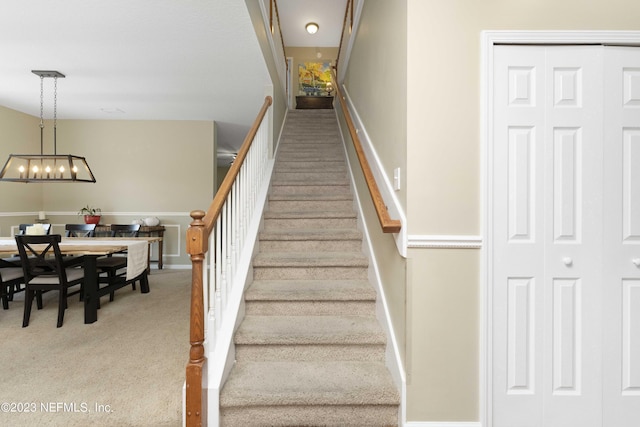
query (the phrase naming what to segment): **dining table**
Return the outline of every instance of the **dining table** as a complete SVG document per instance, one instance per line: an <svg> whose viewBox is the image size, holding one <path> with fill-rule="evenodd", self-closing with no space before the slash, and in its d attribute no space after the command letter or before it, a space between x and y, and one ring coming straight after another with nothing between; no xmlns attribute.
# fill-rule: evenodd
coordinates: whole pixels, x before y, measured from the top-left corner
<svg viewBox="0 0 640 427"><path fill-rule="evenodd" d="M96 260L101 257L107 256L121 252L127 252L128 262L127 280L140 277L141 293L149 293L149 288L147 274L141 274L147 270L149 245L158 241L159 237L63 237L59 245L61 253L65 255L81 256L85 277L83 289L84 313L84 323L89 324L97 321L98 302L100 297L110 293L116 285L111 285L100 288L99 277ZM15 237L0 237L0 257L8 257L15 256L18 252ZM141 245L144 241L147 244Z"/></svg>

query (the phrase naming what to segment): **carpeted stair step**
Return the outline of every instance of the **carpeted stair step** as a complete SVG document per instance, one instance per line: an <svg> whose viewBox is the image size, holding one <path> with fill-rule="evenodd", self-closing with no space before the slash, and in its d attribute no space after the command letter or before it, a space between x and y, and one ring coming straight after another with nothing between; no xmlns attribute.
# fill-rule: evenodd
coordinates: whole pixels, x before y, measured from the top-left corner
<svg viewBox="0 0 640 427"><path fill-rule="evenodd" d="M345 158L342 153L327 153L321 156L316 153L312 152L284 152L278 154L279 159L283 161L307 161L311 160L334 161L339 161Z"/></svg>
<svg viewBox="0 0 640 427"><path fill-rule="evenodd" d="M342 173L346 174L347 172L346 165L344 160L334 160L328 161L319 159L315 159L306 161L285 161L278 158L275 163L274 170L276 174L284 172L323 172L327 173L329 172Z"/></svg>
<svg viewBox="0 0 640 427"><path fill-rule="evenodd" d="M294 185L305 186L322 184L323 185L349 185L349 181L346 174L338 174L331 172L308 172L282 172L275 174L272 181L272 185Z"/></svg>
<svg viewBox="0 0 640 427"><path fill-rule="evenodd" d="M331 315L325 316L285 315L281 316L271 315L247 315L235 335L236 361L283 360L295 361L326 360L361 361L384 361L386 340L383 332L374 315Z"/></svg>
<svg viewBox="0 0 640 427"><path fill-rule="evenodd" d="M302 143L304 144L297 143L295 144L291 143L283 145L279 149L279 155L290 154L311 154L315 156L319 159L321 159L329 155L337 157L338 156L343 155L343 149L340 145L332 143L330 144L317 141L312 143Z"/></svg>
<svg viewBox="0 0 640 427"><path fill-rule="evenodd" d="M280 212L268 211L264 213L264 230L277 229L296 229L309 228L313 229L332 228L356 228L357 224L357 217L355 211L351 210L336 210L332 211L304 211L294 212L296 211Z"/></svg>
<svg viewBox="0 0 640 427"><path fill-rule="evenodd" d="M275 172L271 183L290 182L303 182L311 184L316 184L320 182L334 182L341 185L350 183L349 182L346 172L342 173L337 173L334 171L318 171L300 170L296 171L286 170Z"/></svg>
<svg viewBox="0 0 640 427"><path fill-rule="evenodd" d="M247 315L236 332L235 339L236 344L251 345L264 345L277 344L282 345L339 344L364 345L385 344L385 338L379 324L374 316L339 315L319 316L290 315L286 316L258 315Z"/></svg>
<svg viewBox="0 0 640 427"><path fill-rule="evenodd" d="M380 362L320 361L286 362L282 360L261 362L238 362L234 368L234 375L230 376L220 395L220 413L222 426L334 426L382 426L397 425L398 415L399 395L384 364Z"/></svg>
<svg viewBox="0 0 640 427"><path fill-rule="evenodd" d="M324 280L367 279L368 259L359 252L320 252L306 253L284 252L268 252L259 254L253 259L254 279L259 280L288 279L315 279Z"/></svg>
<svg viewBox="0 0 640 427"><path fill-rule="evenodd" d="M324 125L320 124L319 126L310 127L306 127L302 130L293 127L285 128L281 139L281 143L295 142L322 141L341 142L341 135L337 126ZM321 128L317 131L314 129Z"/></svg>
<svg viewBox="0 0 640 427"><path fill-rule="evenodd" d="M285 153L291 153L301 151L305 152L310 151L329 151L337 153L344 153L344 150L336 131L336 135L323 135L322 137L312 136L290 136L283 138L278 148L278 155Z"/></svg>
<svg viewBox="0 0 640 427"><path fill-rule="evenodd" d="M336 194L306 195L307 194L286 194L282 195L276 194L269 195L269 211L283 212L287 211L291 212L304 211L327 211L340 210L344 211L353 209L353 199L352 195Z"/></svg>
<svg viewBox="0 0 640 427"><path fill-rule="evenodd" d="M353 252L361 250L362 244L362 233L354 228L352 229L307 229L271 229L263 231L259 234L260 246L260 250L266 252L270 251L279 252L311 252L320 251L324 252L337 251L343 251Z"/></svg>
<svg viewBox="0 0 640 427"><path fill-rule="evenodd" d="M247 315L313 315L348 314L371 315L375 312L376 292L367 280L324 280L255 280L245 293L245 310Z"/></svg>
<svg viewBox="0 0 640 427"><path fill-rule="evenodd" d="M271 196L284 195L300 194L309 195L321 195L325 194L351 196L351 190L348 183L343 184L339 184L337 180L326 182L310 182L296 181L285 182L281 181L272 183L271 190Z"/></svg>

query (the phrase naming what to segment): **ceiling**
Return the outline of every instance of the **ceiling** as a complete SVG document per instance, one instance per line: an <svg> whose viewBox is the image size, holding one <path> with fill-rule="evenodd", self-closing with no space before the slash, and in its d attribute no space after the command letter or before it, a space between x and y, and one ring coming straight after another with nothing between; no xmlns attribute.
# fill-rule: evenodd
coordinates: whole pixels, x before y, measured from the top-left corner
<svg viewBox="0 0 640 427"><path fill-rule="evenodd" d="M40 114L40 79L30 70L57 70L67 76L58 80L58 119L141 120L215 120L218 124L218 135L221 149L237 150L263 101L266 85L270 84L268 73L245 3L239 0L2 0L0 14L0 105L36 116ZM277 0L283 35L286 46L338 46L346 0ZM53 79L46 78L45 83L45 119L52 117ZM320 24L320 31L311 37L304 30L304 24L311 20Z"/></svg>
<svg viewBox="0 0 640 427"><path fill-rule="evenodd" d="M301 0L277 0L278 9L285 46L296 47L335 47L339 45L347 0L325 0L321 1ZM305 25L310 22L316 22L319 26L319 31L315 34L311 35L306 32Z"/></svg>

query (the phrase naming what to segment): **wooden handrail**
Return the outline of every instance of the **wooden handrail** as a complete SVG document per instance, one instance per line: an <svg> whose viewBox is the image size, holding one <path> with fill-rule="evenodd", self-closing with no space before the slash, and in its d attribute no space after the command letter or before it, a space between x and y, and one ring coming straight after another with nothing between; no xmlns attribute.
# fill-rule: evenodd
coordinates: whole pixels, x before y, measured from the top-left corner
<svg viewBox="0 0 640 427"><path fill-rule="evenodd" d="M219 188L203 220L207 231L207 235L211 234L215 222L220 214L224 203L229 193L242 165L260 125L268 109L272 103L272 96L267 96L260 111L259 112L240 149L234 161Z"/></svg>
<svg viewBox="0 0 640 427"><path fill-rule="evenodd" d="M350 114L336 78L335 69L332 73L336 95L340 102L354 147L373 203L383 232L386 233L398 233L401 228L401 220L391 219L386 205L383 199L368 162Z"/></svg>
<svg viewBox="0 0 640 427"><path fill-rule="evenodd" d="M347 18L349 15L350 4L352 7L352 4L353 0L347 0L347 4L346 6L345 13L343 21L343 25L340 39L339 44L337 56L335 62L335 68L337 69L339 63L344 34L346 29ZM353 19L353 14L351 14L351 19ZM334 81L335 83L335 78Z"/></svg>
<svg viewBox="0 0 640 427"><path fill-rule="evenodd" d="M287 72L288 70L288 62L287 60L285 48L284 41L281 29L279 14L277 3L277 0L273 0L273 1L275 8L276 15L276 19L278 26L279 33L282 46L284 59L285 63L285 68Z"/></svg>
<svg viewBox="0 0 640 427"><path fill-rule="evenodd" d="M226 175L206 213L201 210L195 210L191 212L192 221L186 233L186 251L190 255L192 263L192 275L190 325L190 350L189 359L186 369L186 425L190 427L201 426L203 422L202 417L202 374L206 359L204 353L204 307L203 284L204 260L208 248L210 235L242 165L268 109L272 103L272 98L267 96L262 107L259 112L240 149L234 162Z"/></svg>

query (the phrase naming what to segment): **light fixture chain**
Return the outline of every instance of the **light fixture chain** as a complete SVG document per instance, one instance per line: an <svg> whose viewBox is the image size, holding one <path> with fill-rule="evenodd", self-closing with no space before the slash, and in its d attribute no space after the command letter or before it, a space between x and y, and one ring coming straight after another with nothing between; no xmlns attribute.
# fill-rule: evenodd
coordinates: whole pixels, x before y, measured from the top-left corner
<svg viewBox="0 0 640 427"><path fill-rule="evenodd" d="M57 121L57 77L54 77L54 109L53 113L54 121L54 128L56 127Z"/></svg>
<svg viewBox="0 0 640 427"><path fill-rule="evenodd" d="M43 139L44 129L43 115L44 95L44 76L40 76L41 81L40 82L40 137L41 153L39 154L43 155L44 151L43 147L44 147Z"/></svg>
<svg viewBox="0 0 640 427"><path fill-rule="evenodd" d="M44 127L43 120L44 99L44 76L40 76L40 123L40 127L43 128Z"/></svg>
<svg viewBox="0 0 640 427"><path fill-rule="evenodd" d="M54 75L54 112L53 110L54 122L53 128L54 134L54 155L57 154L57 81L58 77Z"/></svg>

